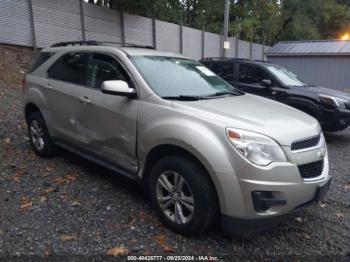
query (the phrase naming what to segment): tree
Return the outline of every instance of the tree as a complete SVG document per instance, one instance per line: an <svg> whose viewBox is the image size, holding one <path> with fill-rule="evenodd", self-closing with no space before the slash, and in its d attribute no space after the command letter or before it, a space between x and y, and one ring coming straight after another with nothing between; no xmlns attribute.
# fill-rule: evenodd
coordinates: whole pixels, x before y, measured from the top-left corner
<svg viewBox="0 0 350 262"><path fill-rule="evenodd" d="M264 42L270 45L282 40L317 39L337 38L350 27L350 0L235 0L231 0L229 35L232 36L239 35L241 39L250 40L257 42ZM224 0L140 0L136 1L124 0L87 0L88 2L107 7L121 10L126 12L131 13L175 23L182 23L187 26L201 29L204 24L206 30L216 33L221 33L222 29L224 6Z"/></svg>

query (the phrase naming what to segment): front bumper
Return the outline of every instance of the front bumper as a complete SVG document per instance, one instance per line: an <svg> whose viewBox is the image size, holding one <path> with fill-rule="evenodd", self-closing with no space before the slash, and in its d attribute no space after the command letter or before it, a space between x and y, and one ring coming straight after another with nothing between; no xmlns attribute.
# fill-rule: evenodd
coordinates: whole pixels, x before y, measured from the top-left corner
<svg viewBox="0 0 350 262"><path fill-rule="evenodd" d="M272 228L281 222L285 218L287 214L282 215L269 217L257 218L238 218L225 215L221 215L221 223L223 232L227 234L247 234L261 232ZM316 190L312 199L305 202L297 206L295 206L291 212L292 213L311 204L315 201L318 202L324 198L329 188L331 181L330 177L324 184L317 186Z"/></svg>
<svg viewBox="0 0 350 262"><path fill-rule="evenodd" d="M243 229L245 224L248 228L254 225L262 226L259 223L270 225L274 224L273 221L279 221L284 216L304 205L314 201L319 188L325 185L330 181L329 172L328 154L324 140L319 140L321 141L316 147L308 148L304 150L294 151L288 146L283 146L288 162L275 162L265 167L257 166L247 161L241 157L237 157L232 160L232 167L233 171L215 171L215 177L219 178L215 182L220 202L220 207L223 219L223 224L224 228L231 227L227 224L238 224L231 221L236 221ZM323 167L312 177L303 178L300 169L303 165L320 161L323 160ZM266 203L259 206L256 202Z"/></svg>
<svg viewBox="0 0 350 262"><path fill-rule="evenodd" d="M350 110L346 109L337 108L336 110L322 110L322 114L320 117L319 121L321 125L323 130L328 131L339 131L344 129L350 126Z"/></svg>

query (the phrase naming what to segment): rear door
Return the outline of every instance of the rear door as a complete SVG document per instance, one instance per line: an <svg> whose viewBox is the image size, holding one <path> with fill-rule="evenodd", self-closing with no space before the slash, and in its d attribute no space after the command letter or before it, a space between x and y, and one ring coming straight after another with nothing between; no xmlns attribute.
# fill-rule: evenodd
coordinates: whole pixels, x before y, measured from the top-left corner
<svg viewBox="0 0 350 262"><path fill-rule="evenodd" d="M245 63L238 63L238 72L236 80L234 84L236 87L245 92L269 98L273 98L272 90L262 85L262 80L267 79L271 80L273 82L268 73L264 69L257 65Z"/></svg>
<svg viewBox="0 0 350 262"><path fill-rule="evenodd" d="M233 85L234 83L234 72L235 64L232 62L214 62L210 65L210 69L222 78L227 82Z"/></svg>
<svg viewBox="0 0 350 262"><path fill-rule="evenodd" d="M81 138L77 128L77 119L81 105L84 99L84 93L86 82L86 75L87 65L91 54L84 52L70 52L63 55L52 65L48 71L48 81L46 89L47 91L47 100L51 111L53 127L59 138L70 141L71 143L78 144Z"/></svg>
<svg viewBox="0 0 350 262"><path fill-rule="evenodd" d="M101 87L103 82L109 80L122 80L127 82L129 86L135 88L134 83L124 67L116 58L110 55L101 53L93 53L87 69L87 81L84 95L86 102L80 104L79 115L77 121L77 127L82 140L82 146L87 150L94 153L98 156L127 171L134 173L137 171L136 144L137 113L139 102L137 99L133 99L123 96L105 94L101 92Z"/></svg>

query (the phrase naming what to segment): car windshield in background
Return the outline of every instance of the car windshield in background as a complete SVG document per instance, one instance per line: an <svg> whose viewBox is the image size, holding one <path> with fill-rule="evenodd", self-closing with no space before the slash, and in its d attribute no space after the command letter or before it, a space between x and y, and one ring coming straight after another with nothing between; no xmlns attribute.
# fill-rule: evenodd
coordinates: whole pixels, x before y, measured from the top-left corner
<svg viewBox="0 0 350 262"><path fill-rule="evenodd" d="M168 99L193 100L220 97L226 95L239 95L244 94L237 90L227 83L201 64L193 60L173 57L153 56L133 56L131 59L138 69L146 81L156 94L163 98Z"/></svg>
<svg viewBox="0 0 350 262"><path fill-rule="evenodd" d="M288 86L295 86L300 87L308 85L299 80L296 75L286 69L285 68L271 65L270 65L266 67L268 68L268 70L281 82L285 85Z"/></svg>

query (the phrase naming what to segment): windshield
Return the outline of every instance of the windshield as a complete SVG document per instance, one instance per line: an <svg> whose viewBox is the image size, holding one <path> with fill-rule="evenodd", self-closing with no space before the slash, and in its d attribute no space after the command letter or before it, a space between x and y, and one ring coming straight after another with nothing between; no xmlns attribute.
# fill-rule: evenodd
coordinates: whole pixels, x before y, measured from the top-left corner
<svg viewBox="0 0 350 262"><path fill-rule="evenodd" d="M285 68L277 66L270 65L266 67L268 68L268 70L283 84L287 86L295 86L299 87L302 86L306 86L306 84L299 80L296 75L289 71Z"/></svg>
<svg viewBox="0 0 350 262"><path fill-rule="evenodd" d="M214 97L217 95L231 94L236 95L242 94L201 64L193 60L173 57L151 56L133 56L131 59L154 92L161 97L165 98L186 97Z"/></svg>

